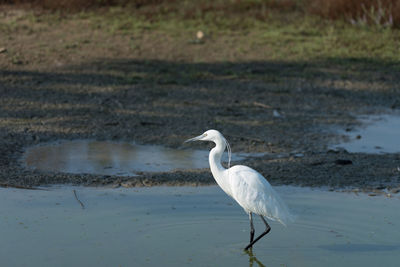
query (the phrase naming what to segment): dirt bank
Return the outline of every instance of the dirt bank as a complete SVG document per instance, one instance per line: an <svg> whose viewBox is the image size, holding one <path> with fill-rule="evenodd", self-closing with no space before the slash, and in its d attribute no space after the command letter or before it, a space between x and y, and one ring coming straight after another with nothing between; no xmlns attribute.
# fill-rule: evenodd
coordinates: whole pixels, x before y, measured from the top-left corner
<svg viewBox="0 0 400 267"><path fill-rule="evenodd" d="M133 141L144 144L160 144L170 147L179 147L183 140L211 128L218 129L228 138L234 151L273 153L268 156L246 162L262 173L274 184L287 184L311 186L328 186L334 188L391 189L399 187L399 155L369 155L329 151L328 145L344 138L335 133L335 129L351 129L358 125L356 115L384 113L400 107L398 63L371 58L358 58L344 57L295 60L274 59L266 50L265 44L247 41L255 36L230 33L210 36L203 42L192 42L194 36L184 32L171 36L163 30L139 31L132 34L111 34L90 26L86 18L71 20L64 19L54 28L40 21L33 22L16 11L7 11L1 17L3 24L12 19L19 22L12 32L8 27L1 30L4 37L0 45L0 82L0 183L4 186L34 186L58 183L68 183L89 185L146 186L161 184L180 185L198 185L214 183L208 170L150 174L127 178L40 172L23 168L19 161L26 146L61 139L85 139ZM351 164L344 165L338 160L350 160Z"/></svg>

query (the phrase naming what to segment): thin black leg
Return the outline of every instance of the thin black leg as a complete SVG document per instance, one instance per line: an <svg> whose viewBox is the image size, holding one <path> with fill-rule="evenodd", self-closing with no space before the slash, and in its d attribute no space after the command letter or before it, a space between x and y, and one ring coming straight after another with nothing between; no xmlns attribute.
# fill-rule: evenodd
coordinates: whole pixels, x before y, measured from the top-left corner
<svg viewBox="0 0 400 267"><path fill-rule="evenodd" d="M260 215L260 216L266 227L265 231L259 236L254 240L251 242L250 242L248 246L246 246L245 250L247 250L253 246L257 241L270 232L271 228L263 217L263 216Z"/></svg>
<svg viewBox="0 0 400 267"><path fill-rule="evenodd" d="M253 223L252 213L250 211L249 215L250 225L251 230L250 228L250 243L253 242L254 238L255 231Z"/></svg>

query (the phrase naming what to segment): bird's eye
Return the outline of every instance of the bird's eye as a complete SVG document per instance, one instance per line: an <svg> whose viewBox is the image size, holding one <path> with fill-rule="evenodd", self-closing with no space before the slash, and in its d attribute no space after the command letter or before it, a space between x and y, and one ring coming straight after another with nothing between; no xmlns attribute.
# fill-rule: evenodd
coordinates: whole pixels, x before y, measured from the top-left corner
<svg viewBox="0 0 400 267"><path fill-rule="evenodd" d="M207 133L204 133L203 136L206 137L207 135Z"/></svg>

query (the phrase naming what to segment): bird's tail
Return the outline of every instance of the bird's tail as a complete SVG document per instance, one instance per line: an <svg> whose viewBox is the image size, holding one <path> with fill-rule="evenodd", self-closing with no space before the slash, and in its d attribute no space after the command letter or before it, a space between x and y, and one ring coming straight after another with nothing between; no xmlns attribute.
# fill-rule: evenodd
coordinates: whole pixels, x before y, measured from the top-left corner
<svg viewBox="0 0 400 267"><path fill-rule="evenodd" d="M291 213L287 213L287 214L284 215L286 216L282 216L282 217L278 219L279 222L286 227L288 224L292 223L296 220L298 216Z"/></svg>
<svg viewBox="0 0 400 267"><path fill-rule="evenodd" d="M297 219L297 215L293 214L289 209L284 202L281 202L280 205L279 211L279 215L277 219L279 222L285 226L286 226L291 223L292 223Z"/></svg>

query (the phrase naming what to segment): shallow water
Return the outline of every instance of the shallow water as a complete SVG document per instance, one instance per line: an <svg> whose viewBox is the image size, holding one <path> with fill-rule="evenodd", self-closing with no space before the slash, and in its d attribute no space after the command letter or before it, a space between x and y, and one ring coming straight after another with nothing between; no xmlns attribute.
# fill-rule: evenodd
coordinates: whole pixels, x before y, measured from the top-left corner
<svg viewBox="0 0 400 267"><path fill-rule="evenodd" d="M23 160L27 167L47 171L56 171L70 173L88 173L109 175L132 176L139 172L151 172L170 171L174 169L185 169L208 168L208 155L209 151L203 150L181 149L173 149L152 145L138 145L130 143L86 140L54 142L31 147L26 150ZM233 160L241 160L249 155L243 154L235 154L231 156Z"/></svg>
<svg viewBox="0 0 400 267"><path fill-rule="evenodd" d="M344 132L342 133L349 136L349 142L347 142L334 146L334 148L340 147L345 149L350 152L357 153L357 152L366 153L400 153L400 115L375 115L373 116L365 116L360 119L365 125L365 127L348 132Z"/></svg>
<svg viewBox="0 0 400 267"><path fill-rule="evenodd" d="M375 197L291 187L276 187L278 191L298 218L295 224L285 227L271 221L272 231L255 245L252 257L242 251L249 238L249 226L247 214L217 187L160 187L133 189L104 189L73 187L50 188L50 191L9 189L0 188L1 263L5 266L223 266L346 266L398 266L400 259L399 195L393 198ZM262 223L256 218L256 235L263 229ZM74 188L86 209L81 208L73 193Z"/></svg>

